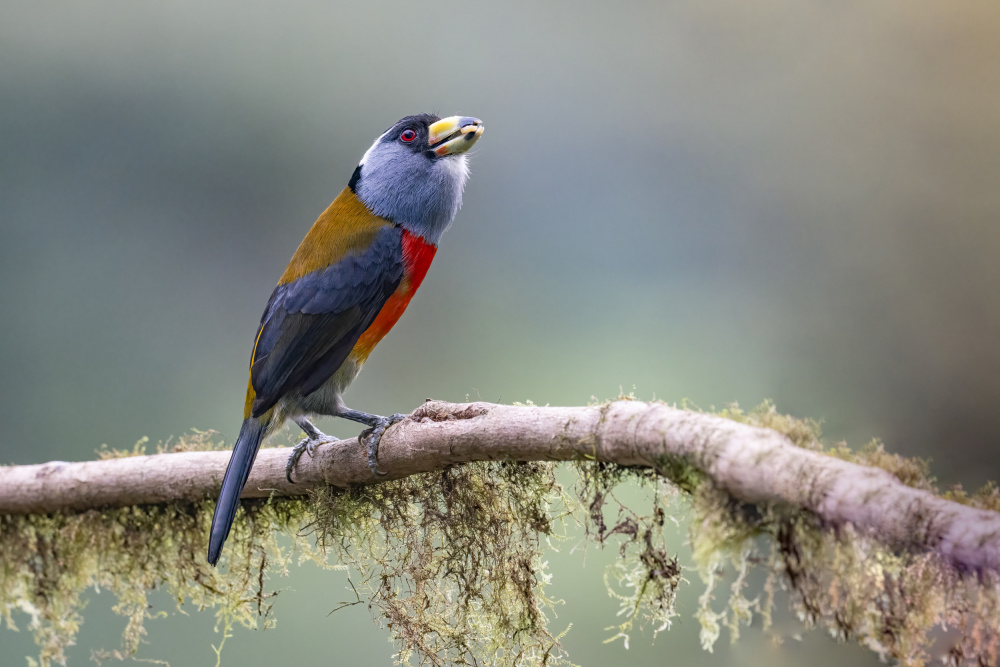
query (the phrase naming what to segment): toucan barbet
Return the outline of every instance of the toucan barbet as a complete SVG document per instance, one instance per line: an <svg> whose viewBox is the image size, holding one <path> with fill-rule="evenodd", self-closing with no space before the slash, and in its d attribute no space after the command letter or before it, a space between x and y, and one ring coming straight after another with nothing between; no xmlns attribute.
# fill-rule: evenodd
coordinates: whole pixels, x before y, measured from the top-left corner
<svg viewBox="0 0 1000 667"><path fill-rule="evenodd" d="M266 305L252 348L243 422L223 479L211 527L207 562L215 566L233 522L241 494L262 441L291 418L308 437L294 448L286 472L289 478L300 455L329 439L308 420L308 415L331 415L367 425L368 461L373 474L378 475L377 449L384 430L406 415L379 416L347 408L342 396L376 345L398 321L426 274L441 238L458 211L469 172L466 154L485 130L478 118L455 116L444 118L426 114L404 117L376 139L364 155L345 188L315 222L295 252Z"/></svg>

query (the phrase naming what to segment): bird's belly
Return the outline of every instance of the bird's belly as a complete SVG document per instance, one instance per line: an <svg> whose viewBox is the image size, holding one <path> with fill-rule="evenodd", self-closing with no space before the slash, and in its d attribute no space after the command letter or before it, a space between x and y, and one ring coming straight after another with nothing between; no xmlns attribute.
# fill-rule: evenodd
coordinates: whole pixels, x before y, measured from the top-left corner
<svg viewBox="0 0 1000 667"><path fill-rule="evenodd" d="M344 392L359 373L363 364L363 360L359 360L352 354L319 388L306 396L291 394L282 398L279 404L283 418L291 418L298 415L307 414L316 414L332 416L336 416L337 408L343 404L341 397Z"/></svg>

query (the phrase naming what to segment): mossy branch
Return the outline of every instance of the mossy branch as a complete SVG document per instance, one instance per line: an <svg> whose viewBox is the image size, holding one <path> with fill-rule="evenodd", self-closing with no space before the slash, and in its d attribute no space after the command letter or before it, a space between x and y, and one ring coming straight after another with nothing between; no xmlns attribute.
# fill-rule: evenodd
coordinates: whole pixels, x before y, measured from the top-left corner
<svg viewBox="0 0 1000 667"><path fill-rule="evenodd" d="M717 416L675 408L664 404L624 401L585 407L550 407L428 401L384 435L379 456L386 481L443 469L458 462L500 460L521 461L593 460L621 465L649 467L683 486L691 473L708 478L715 487L746 503L783 503L806 509L831 526L847 525L890 546L918 552L933 551L960 570L1000 570L1000 513L969 507L908 486L888 472L795 446L787 435ZM0 468L0 514L21 514L182 501L201 501L216 494L228 459L226 452L188 452L77 463L54 462L38 465ZM314 457L301 459L292 485L285 480L286 450L269 448L261 451L242 497L296 496L325 485L341 487L374 482L363 449L353 440L320 447Z"/></svg>
<svg viewBox="0 0 1000 667"><path fill-rule="evenodd" d="M623 398L609 403L567 408L428 402L386 433L379 456L387 477L375 481L356 440L327 445L300 461L293 485L285 481L286 448L261 450L219 570L204 561L209 522L228 454L206 432L183 438L170 454L113 453L98 462L0 467L0 617L12 628L17 614L26 614L40 650L38 665L63 662L80 626L87 588L109 589L118 600L115 610L128 617L121 651L94 653L96 660L135 654L151 617L150 590L165 589L179 607L214 608L223 642L236 625L266 627L273 622L268 578L286 571L295 559L346 569L387 625L397 644L396 662L412 664L571 665L549 621L557 601L547 595L546 547L568 535L567 522L579 521L593 541L618 544L619 557L606 573L607 589L622 607L610 638L628 641L637 628L668 629L684 568L668 550L664 529L669 516L687 514L694 563L706 586L696 614L708 650L727 626L733 639L755 617L768 629L776 595L785 590L799 619L907 665L924 665L932 654L950 664L993 665L1000 657L1000 493L992 484L972 497L957 488L941 495L923 463L886 453L876 441L858 452L820 445L816 423L780 415L769 403L747 413L733 407L713 415ZM638 482L651 496L647 511L619 504L613 490L622 482ZM554 461L573 461L580 478L573 495L556 482ZM747 596L753 569L763 569L767 576L757 597ZM727 575L732 579L725 608L718 609L715 597Z"/></svg>

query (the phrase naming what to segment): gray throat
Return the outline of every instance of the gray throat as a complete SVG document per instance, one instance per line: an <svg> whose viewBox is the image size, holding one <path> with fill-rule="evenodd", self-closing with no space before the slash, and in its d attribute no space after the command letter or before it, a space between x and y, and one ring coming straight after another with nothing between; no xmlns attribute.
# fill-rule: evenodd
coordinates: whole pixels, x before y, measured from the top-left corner
<svg viewBox="0 0 1000 667"><path fill-rule="evenodd" d="M449 227L462 203L462 196L468 173L466 154L433 159L420 155L398 156L391 149L373 155L366 155L356 187L356 194L369 210L436 245L444 231ZM424 162L414 169L413 157Z"/></svg>

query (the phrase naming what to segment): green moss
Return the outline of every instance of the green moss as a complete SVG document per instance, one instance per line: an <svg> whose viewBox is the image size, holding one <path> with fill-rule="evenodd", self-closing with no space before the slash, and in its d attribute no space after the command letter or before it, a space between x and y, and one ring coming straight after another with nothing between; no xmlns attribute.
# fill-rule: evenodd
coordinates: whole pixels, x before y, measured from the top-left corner
<svg viewBox="0 0 1000 667"><path fill-rule="evenodd" d="M821 451L824 447L820 444L821 432L821 423L815 420L797 418L779 413L772 401L765 401L759 405L748 411L744 411L737 403L730 404L715 413L719 416L753 426L772 429L788 437L794 445L815 451Z"/></svg>
<svg viewBox="0 0 1000 667"><path fill-rule="evenodd" d="M684 457L673 455L664 454L653 458L658 472L669 480L681 490L691 494L695 493L697 489L708 477Z"/></svg>

